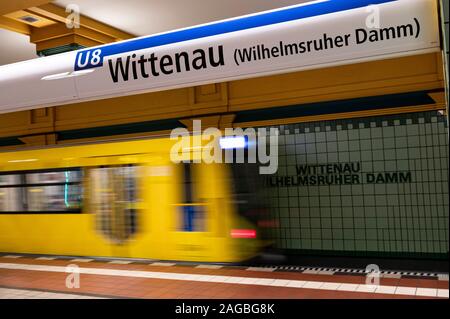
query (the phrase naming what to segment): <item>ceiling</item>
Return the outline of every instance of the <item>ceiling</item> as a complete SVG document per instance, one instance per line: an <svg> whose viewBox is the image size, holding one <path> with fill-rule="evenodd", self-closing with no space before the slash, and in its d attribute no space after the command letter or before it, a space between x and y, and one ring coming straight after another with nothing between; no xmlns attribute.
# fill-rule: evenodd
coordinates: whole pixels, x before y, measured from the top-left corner
<svg viewBox="0 0 450 319"><path fill-rule="evenodd" d="M257 12L305 2L307 0L186 0L129 0L125 1L121 0L58 0L53 3L63 6L70 4L74 4L78 5L82 14L118 28L124 31L140 36L176 29Z"/></svg>
<svg viewBox="0 0 450 319"><path fill-rule="evenodd" d="M138 36L147 35L205 23L238 16L311 1L304 0L187 0L95 0L57 0L52 3L65 8L69 4L78 6L81 14L131 34ZM15 32L0 29L0 41L2 45L0 49L0 65L31 59L36 57L35 45L29 43L29 37Z"/></svg>
<svg viewBox="0 0 450 319"><path fill-rule="evenodd" d="M29 42L29 36L13 32L8 30L0 29L0 43L2 43L0 50L0 65L2 65L17 62L35 58L37 57L36 52L36 45Z"/></svg>

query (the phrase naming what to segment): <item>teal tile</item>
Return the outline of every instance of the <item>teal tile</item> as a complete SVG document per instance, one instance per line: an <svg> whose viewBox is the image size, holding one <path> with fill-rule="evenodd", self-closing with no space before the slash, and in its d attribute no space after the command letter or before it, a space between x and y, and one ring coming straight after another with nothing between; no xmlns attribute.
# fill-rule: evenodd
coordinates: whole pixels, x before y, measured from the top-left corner
<svg viewBox="0 0 450 319"><path fill-rule="evenodd" d="M332 232L333 238L335 238L342 239L343 237L342 221L337 222L339 221L337 219L333 219L332 222Z"/></svg>
<svg viewBox="0 0 450 319"><path fill-rule="evenodd" d="M352 224L350 228L344 228L342 229L343 233L343 238L346 239L354 239L354 229Z"/></svg>

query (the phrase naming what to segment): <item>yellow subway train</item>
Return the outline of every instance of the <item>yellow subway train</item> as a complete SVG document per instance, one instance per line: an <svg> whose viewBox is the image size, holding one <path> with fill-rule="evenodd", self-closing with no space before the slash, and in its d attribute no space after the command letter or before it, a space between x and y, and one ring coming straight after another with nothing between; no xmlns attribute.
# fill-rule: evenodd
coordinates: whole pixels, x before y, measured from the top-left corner
<svg viewBox="0 0 450 319"><path fill-rule="evenodd" d="M202 154L193 148L188 153L189 160L174 164L170 155L174 141L168 138L152 138L146 139L33 149L0 153L0 252L59 255L112 257L211 262L237 262L254 257L267 243L260 235L258 224L265 209L259 197L258 184L255 180L255 164L207 164L196 159Z"/></svg>

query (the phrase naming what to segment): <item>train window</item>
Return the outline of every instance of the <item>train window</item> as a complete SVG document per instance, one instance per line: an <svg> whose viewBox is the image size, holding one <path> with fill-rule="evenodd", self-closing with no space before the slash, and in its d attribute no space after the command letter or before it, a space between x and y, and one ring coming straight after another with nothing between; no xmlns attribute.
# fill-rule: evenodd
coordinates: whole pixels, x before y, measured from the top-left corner
<svg viewBox="0 0 450 319"><path fill-rule="evenodd" d="M0 175L0 186L11 185L16 185L21 184L21 175L15 174L17 175Z"/></svg>
<svg viewBox="0 0 450 319"><path fill-rule="evenodd" d="M26 174L27 183L34 184L45 184L62 183L66 183L79 182L81 179L81 170L75 170L73 171L60 171L50 172L34 173Z"/></svg>
<svg viewBox="0 0 450 319"><path fill-rule="evenodd" d="M95 168L90 170L90 203L92 211L96 216L96 223L98 231L115 243L122 243L137 232L138 220L136 204L138 200L136 195L137 193L137 188L138 166L126 165L128 166L115 166Z"/></svg>
<svg viewBox="0 0 450 319"><path fill-rule="evenodd" d="M205 231L204 206L199 201L195 192L198 186L198 182L195 177L194 170L200 166L190 163L180 163L182 182L181 193L181 204L178 206L181 214L179 230L187 232L196 232Z"/></svg>
<svg viewBox="0 0 450 319"><path fill-rule="evenodd" d="M50 213L54 212L65 213L77 213L81 211L82 191L82 174L80 169L71 169L63 169L49 170L38 172L22 172L15 174L4 174L0 175L0 213Z"/></svg>

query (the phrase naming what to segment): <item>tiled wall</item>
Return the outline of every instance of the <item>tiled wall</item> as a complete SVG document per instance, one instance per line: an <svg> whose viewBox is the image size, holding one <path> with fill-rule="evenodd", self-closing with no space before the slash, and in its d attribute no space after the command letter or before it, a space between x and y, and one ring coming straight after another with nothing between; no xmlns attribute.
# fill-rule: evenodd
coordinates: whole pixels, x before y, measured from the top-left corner
<svg viewBox="0 0 450 319"><path fill-rule="evenodd" d="M285 125L280 126L279 151L279 170L271 179L282 176L297 177L297 165L344 163L360 163L360 183L344 184L293 186L273 183L268 194L271 200L272 210L279 218L280 226L275 235L278 247L287 249L341 251L348 252L405 253L428 253L437 254L448 253L449 240L448 229L449 204L448 197L448 141L446 117L437 112L425 112L400 115ZM387 172L411 172L411 178L405 182L369 183L364 178L367 173L383 173Z"/></svg>

